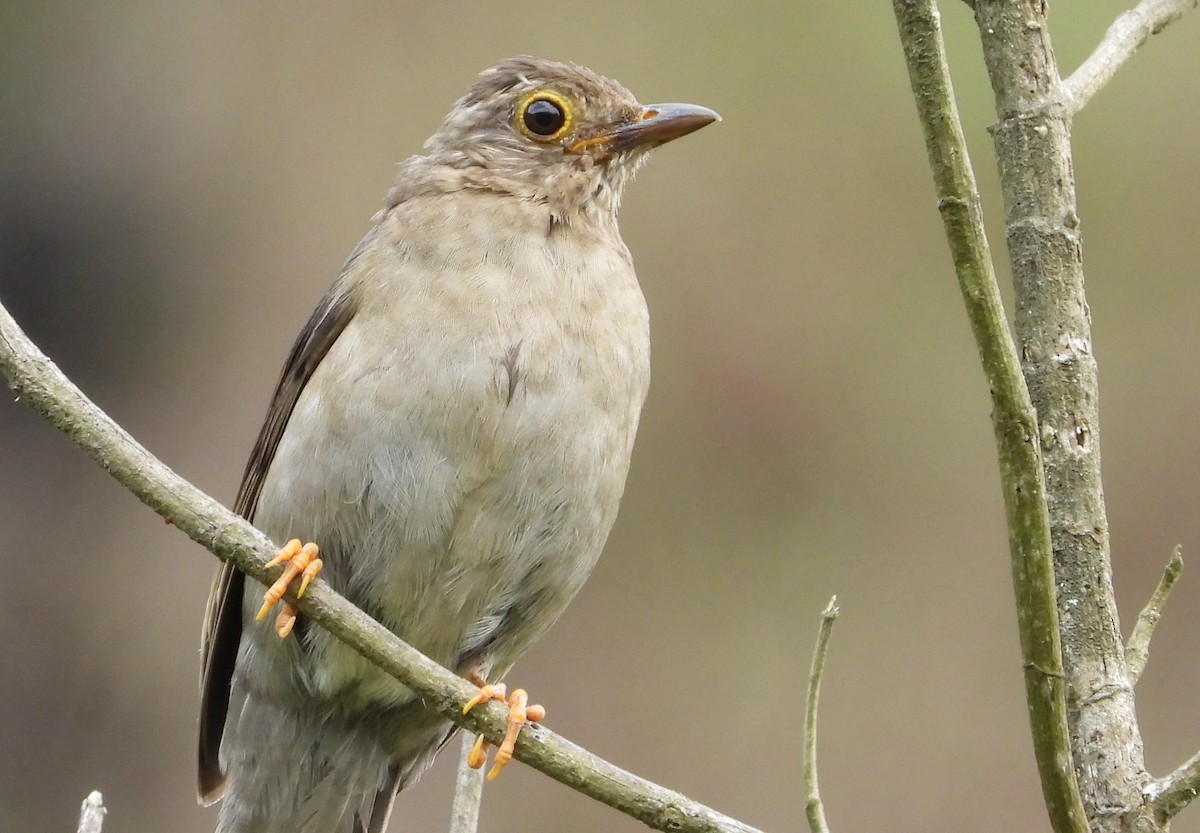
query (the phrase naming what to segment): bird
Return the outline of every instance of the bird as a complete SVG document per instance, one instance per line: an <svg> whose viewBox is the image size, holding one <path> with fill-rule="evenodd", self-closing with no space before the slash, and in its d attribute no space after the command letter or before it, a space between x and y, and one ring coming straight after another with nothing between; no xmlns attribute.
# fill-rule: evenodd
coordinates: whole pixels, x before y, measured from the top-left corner
<svg viewBox="0 0 1200 833"><path fill-rule="evenodd" d="M395 795L423 773L456 728L409 690L285 604L273 627L261 618L294 579L304 585L316 574L409 644L481 687L476 701L505 698L501 681L519 656L558 618L590 573L615 521L650 376L648 310L616 218L624 189L651 149L720 119L712 109L686 104L641 105L625 87L582 66L523 55L484 70L419 153L402 162L382 208L301 331L286 361L237 494L235 510L276 541L289 541L276 558L286 572L269 592L226 563L214 579L204 621L198 761L200 803L221 802L217 833L378 833L386 829Z"/></svg>

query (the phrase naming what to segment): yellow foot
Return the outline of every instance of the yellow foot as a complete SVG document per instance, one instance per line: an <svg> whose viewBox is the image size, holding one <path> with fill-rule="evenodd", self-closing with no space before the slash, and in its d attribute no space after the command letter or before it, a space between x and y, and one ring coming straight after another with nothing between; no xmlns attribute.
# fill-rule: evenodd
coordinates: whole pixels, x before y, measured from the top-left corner
<svg viewBox="0 0 1200 833"><path fill-rule="evenodd" d="M301 544L300 539L293 539L286 544L266 566L271 567L286 563L287 565L280 576L264 594L264 604L255 618L259 621L263 620L271 608L278 604L291 583L300 575L301 581L295 596L301 597L311 582L322 569L323 563L318 557L318 546L313 543ZM275 630L281 638L286 638L291 632L296 621L297 611L290 603L284 602L275 624Z"/></svg>
<svg viewBox="0 0 1200 833"><path fill-rule="evenodd" d="M547 712L541 705L528 705L528 695L524 689L517 689L507 698L505 684L483 684L477 679L471 681L480 684L480 690L463 708L464 715L474 707L490 700L495 700L506 703L510 708L505 736L495 755L493 767L486 777L488 781L494 780L511 760L517 739L521 729L527 722L534 723L543 721ZM468 758L469 766L478 769L485 764L490 742L480 734Z"/></svg>

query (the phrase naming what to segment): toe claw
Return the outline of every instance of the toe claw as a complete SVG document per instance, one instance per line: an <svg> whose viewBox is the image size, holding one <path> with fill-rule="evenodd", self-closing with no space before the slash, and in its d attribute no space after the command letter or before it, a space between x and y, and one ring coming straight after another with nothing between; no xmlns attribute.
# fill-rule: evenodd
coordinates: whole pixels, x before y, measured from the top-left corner
<svg viewBox="0 0 1200 833"><path fill-rule="evenodd" d="M281 548L277 552L274 558L264 566L268 568L274 567L289 561L302 550L300 539L292 539Z"/></svg>
<svg viewBox="0 0 1200 833"><path fill-rule="evenodd" d="M297 609L291 605L285 602L281 610L276 619L275 626L276 633L281 639L289 636L293 629L297 620Z"/></svg>
<svg viewBox="0 0 1200 833"><path fill-rule="evenodd" d="M502 702L506 702L506 685L503 683L495 684L483 684L479 686L479 690L463 707L462 712L464 715L470 712L474 708L479 705L490 700L496 700Z"/></svg>
<svg viewBox="0 0 1200 833"><path fill-rule="evenodd" d="M490 743L483 735L478 735L474 745L469 755L467 763L471 769L480 769L486 762L486 758Z"/></svg>
<svg viewBox="0 0 1200 833"><path fill-rule="evenodd" d="M296 597L302 597L314 578L319 574L323 567L323 561L316 557L318 550L317 545L310 543L305 545L302 551L308 553L310 559L304 568L301 577L301 582L300 586L296 592Z"/></svg>

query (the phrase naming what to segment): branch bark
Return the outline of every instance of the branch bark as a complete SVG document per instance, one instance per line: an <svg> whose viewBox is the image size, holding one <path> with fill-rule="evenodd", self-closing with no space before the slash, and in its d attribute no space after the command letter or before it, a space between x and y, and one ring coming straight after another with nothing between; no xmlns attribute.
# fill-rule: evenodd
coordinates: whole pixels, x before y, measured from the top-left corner
<svg viewBox="0 0 1200 833"><path fill-rule="evenodd" d="M476 736L469 732L462 733L460 754L456 774L456 785L451 814L449 833L477 833L484 785L484 767L472 768L469 763Z"/></svg>
<svg viewBox="0 0 1200 833"><path fill-rule="evenodd" d="M1084 288L1081 239L1071 158L1071 124L1046 22L1046 7L1042 0L977 0L975 12L999 120L992 130L1006 213L1007 240L1016 294L1015 326L1025 377L1038 417L1056 574L1072 754L1091 828L1101 831L1125 829L1149 782L1112 587L1108 531L1100 472L1100 436L1097 371Z"/></svg>
<svg viewBox="0 0 1200 833"><path fill-rule="evenodd" d="M1016 291L1015 327L1028 394L1010 378L1012 342L1000 312L975 189L953 100L934 0L893 0L950 245L991 390L1004 485L1034 741L1051 821L1057 831L1081 826L1075 806L1081 798L1092 830L1156 832L1200 789L1200 754L1163 781L1152 783L1144 765L1141 735L1134 710L1132 683L1143 666L1150 633L1179 565L1174 561L1130 641L1131 670L1121 638L1111 577L1108 530L1100 474L1097 364L1093 355L1071 155L1071 119L1148 37L1197 4L1197 0L1145 0L1114 23L1097 49L1066 83L1060 79L1047 27L1045 0L973 0L999 121L992 129L1005 205L1007 240ZM1062 653L1045 645L1049 665L1036 662L1038 631L1053 629ZM1063 748L1057 717L1064 679L1070 747ZM1020 455L1005 422L1025 432L1029 453ZM1060 767L1073 759L1079 796ZM1054 749L1062 750L1057 769L1045 756ZM1053 610L1044 609L1046 595L1057 599ZM1041 455L1037 477L1027 470ZM1046 524L1052 560L1046 556Z"/></svg>
<svg viewBox="0 0 1200 833"><path fill-rule="evenodd" d="M1046 806L1055 833L1086 833L1087 825L1071 760L1048 515L1036 417L1007 325L983 223L980 200L954 98L935 0L892 0L947 237L962 294L992 397L992 415L1005 507L1031 731Z"/></svg>
<svg viewBox="0 0 1200 833"><path fill-rule="evenodd" d="M266 585L281 571L263 568L278 548L266 536L169 469L91 402L28 339L5 309L0 305L0 370L19 399L40 413L134 495L202 546ZM566 785L659 830L702 833L758 833L753 828L604 761L535 723L524 728L516 746L515 757ZM495 703L483 704L464 716L460 711L477 689L415 650L317 579L299 601L289 591L288 600L339 639L424 698L428 706L466 729L482 733L498 745L505 733L506 709Z"/></svg>

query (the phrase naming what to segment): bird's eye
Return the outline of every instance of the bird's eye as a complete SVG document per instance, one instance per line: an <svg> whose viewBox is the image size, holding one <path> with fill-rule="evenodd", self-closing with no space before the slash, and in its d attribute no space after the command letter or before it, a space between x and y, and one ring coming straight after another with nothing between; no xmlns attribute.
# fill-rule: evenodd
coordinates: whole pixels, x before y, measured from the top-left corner
<svg viewBox="0 0 1200 833"><path fill-rule="evenodd" d="M565 115L557 104L547 99L536 99L526 108L523 120L525 127L531 132L541 136L550 136L560 130L565 120Z"/></svg>
<svg viewBox="0 0 1200 833"><path fill-rule="evenodd" d="M521 102L516 114L517 127L524 135L537 142L550 142L560 139L570 131L572 119L572 109L568 101L557 94L546 91L540 91L529 96Z"/></svg>

